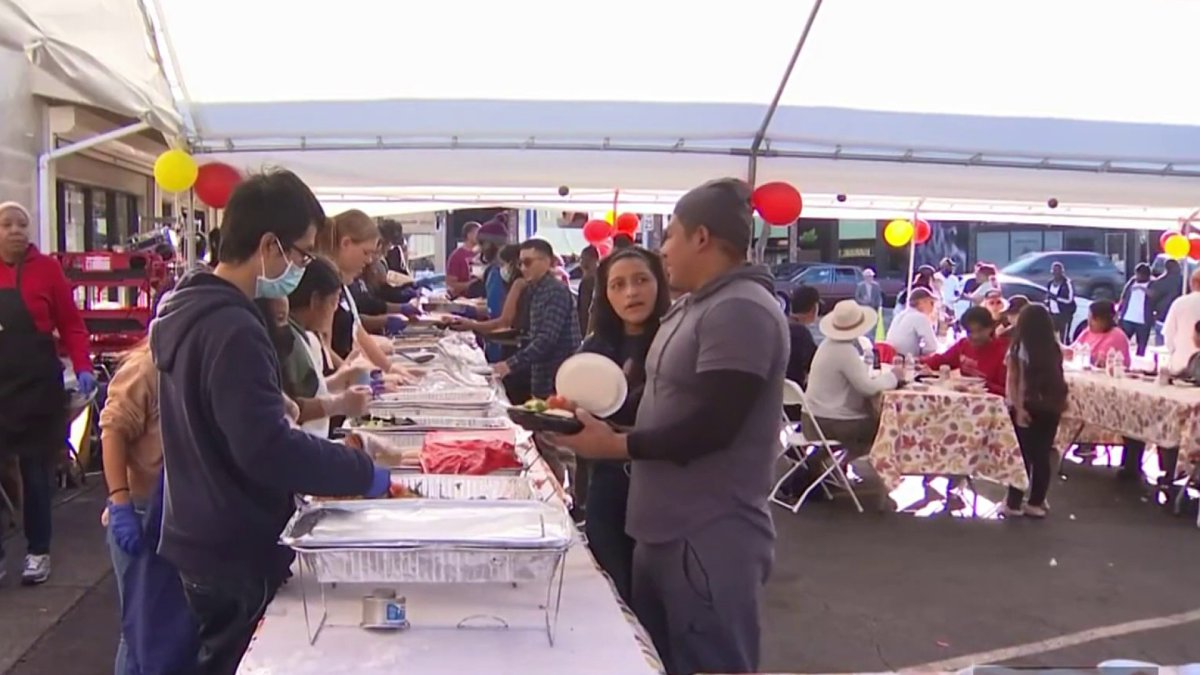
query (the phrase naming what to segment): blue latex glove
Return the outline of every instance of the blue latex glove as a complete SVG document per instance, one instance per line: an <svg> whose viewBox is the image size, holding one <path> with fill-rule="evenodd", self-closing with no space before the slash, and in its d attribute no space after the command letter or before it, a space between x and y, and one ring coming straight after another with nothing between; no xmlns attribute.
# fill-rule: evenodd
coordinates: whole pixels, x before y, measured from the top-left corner
<svg viewBox="0 0 1200 675"><path fill-rule="evenodd" d="M391 473L389 469L379 467L375 467L372 483L369 489L365 494L364 497L371 499L387 497L391 483Z"/></svg>
<svg viewBox="0 0 1200 675"><path fill-rule="evenodd" d="M141 523L131 503L116 504L108 503L109 525L116 543L119 548L128 555L135 557L141 553L142 547L142 536Z"/></svg>
<svg viewBox="0 0 1200 675"><path fill-rule="evenodd" d="M405 303L401 307L401 312L404 316L411 317L419 315L421 313L419 308L410 304Z"/></svg>
<svg viewBox="0 0 1200 675"><path fill-rule="evenodd" d="M89 371L76 374L76 379L79 393L86 396L91 394L97 389L97 382L93 373Z"/></svg>
<svg viewBox="0 0 1200 675"><path fill-rule="evenodd" d="M384 329L385 335L392 336L397 335L403 332L407 326L407 321L403 316L397 315L390 315L386 317Z"/></svg>

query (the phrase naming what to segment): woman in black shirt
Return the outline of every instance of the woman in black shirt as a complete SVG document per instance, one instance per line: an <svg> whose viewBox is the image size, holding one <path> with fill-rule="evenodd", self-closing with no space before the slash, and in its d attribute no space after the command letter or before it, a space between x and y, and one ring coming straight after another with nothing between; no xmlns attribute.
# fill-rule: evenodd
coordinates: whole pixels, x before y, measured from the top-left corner
<svg viewBox="0 0 1200 675"><path fill-rule="evenodd" d="M581 346L581 351L602 354L622 366L629 383L629 392L623 407L607 419L617 425L633 427L645 380L645 359L662 317L670 306L669 290L662 263L657 255L642 248L633 247L616 251L600 263L596 278L596 290L591 312L591 333ZM629 603L634 541L624 532L629 483L628 461L591 461L591 474L587 492L586 527L589 547L599 563L612 580L621 597Z"/></svg>

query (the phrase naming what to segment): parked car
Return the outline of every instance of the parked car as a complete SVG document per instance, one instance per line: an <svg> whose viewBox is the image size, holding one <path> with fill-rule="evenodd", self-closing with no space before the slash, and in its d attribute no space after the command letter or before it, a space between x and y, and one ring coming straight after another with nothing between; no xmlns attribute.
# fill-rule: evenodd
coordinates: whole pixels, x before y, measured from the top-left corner
<svg viewBox="0 0 1200 675"><path fill-rule="evenodd" d="M1047 299L1046 288L1033 283L1027 280L1001 273L996 278L1000 285L1003 297L1007 299L1017 295L1022 295L1028 298L1031 302L1045 304ZM1072 341L1079 336L1086 327L1089 310L1092 300L1076 295L1076 309L1069 332ZM955 318L960 319L962 315L971 305L971 301L966 298L960 298L954 305Z"/></svg>
<svg viewBox="0 0 1200 675"><path fill-rule="evenodd" d="M1108 256L1094 252L1062 251L1058 252L1034 252L1023 255L999 270L1003 274L1024 279L1044 287L1052 277L1050 268L1055 261L1063 264L1066 274L1072 281L1076 294L1085 298L1117 300L1125 284L1125 275Z"/></svg>
<svg viewBox="0 0 1200 675"><path fill-rule="evenodd" d="M815 264L797 272L789 278L776 280L775 285L777 294L785 304L790 301L791 295L795 288L801 285L816 286L821 296L821 313L827 312L839 301L854 298L855 290L863 278L863 268L856 266L825 264ZM905 283L900 279L877 278L883 294L885 306L894 301L898 294L904 290Z"/></svg>

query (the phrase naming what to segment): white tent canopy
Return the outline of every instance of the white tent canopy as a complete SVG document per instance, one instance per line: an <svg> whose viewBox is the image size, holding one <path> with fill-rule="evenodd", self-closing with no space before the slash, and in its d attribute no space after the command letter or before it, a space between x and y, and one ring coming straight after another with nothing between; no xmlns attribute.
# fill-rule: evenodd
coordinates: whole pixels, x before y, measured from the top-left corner
<svg viewBox="0 0 1200 675"><path fill-rule="evenodd" d="M336 4L272 0L145 0L189 140L197 151L242 166L284 164L321 190L408 199L409 186L546 189L677 191L723 174L794 182L812 203L859 210L886 200L906 208L935 201L952 215L982 218L978 199L1005 204L1004 210L1051 222L1096 212L1149 225L1188 216L1200 203L1200 93L1182 75L1193 58L1191 30L1200 23L1200 4L1181 0L781 0L747 0L715 10L683 0L614 0L582 6L545 1L411 3L342 0ZM79 5L136 18L137 0L37 0L24 12L57 16L60 41L100 24ZM101 63L140 44L87 42ZM101 90L113 73L78 67L73 74ZM0 40L12 22L0 0ZM1055 211L1045 206L1051 196L1063 205ZM797 48L811 17L809 38Z"/></svg>

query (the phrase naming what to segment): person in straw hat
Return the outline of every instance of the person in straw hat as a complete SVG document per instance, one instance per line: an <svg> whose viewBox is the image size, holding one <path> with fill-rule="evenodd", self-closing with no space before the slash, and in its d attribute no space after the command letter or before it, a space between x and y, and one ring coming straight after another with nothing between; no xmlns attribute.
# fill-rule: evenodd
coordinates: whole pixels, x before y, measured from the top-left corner
<svg viewBox="0 0 1200 675"><path fill-rule="evenodd" d="M873 377L863 358L858 339L876 328L877 312L850 299L838 303L831 312L821 319L819 326L825 339L818 348L811 367L806 395L808 402L807 414L813 417L827 437L840 441L852 459L868 455L879 425L870 400L883 391L897 388L902 380L903 370L887 368Z"/></svg>

